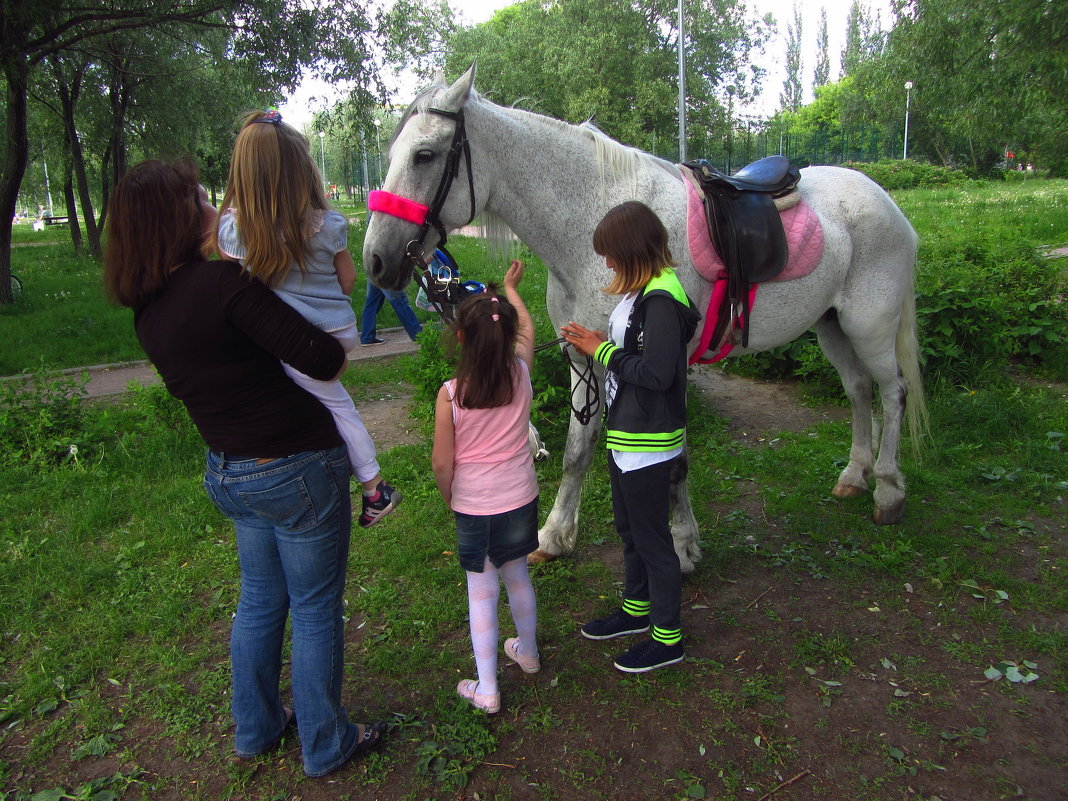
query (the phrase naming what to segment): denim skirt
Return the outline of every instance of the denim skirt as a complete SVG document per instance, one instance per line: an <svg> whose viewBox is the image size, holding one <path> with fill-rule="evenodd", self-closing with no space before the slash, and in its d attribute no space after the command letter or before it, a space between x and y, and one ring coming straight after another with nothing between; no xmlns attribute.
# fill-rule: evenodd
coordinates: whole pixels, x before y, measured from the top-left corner
<svg viewBox="0 0 1068 801"><path fill-rule="evenodd" d="M482 573L487 555L496 568L508 562L525 556L538 548L538 500L536 496L532 501L511 511L490 515L470 515L455 511L457 535L457 551L461 565L466 571Z"/></svg>

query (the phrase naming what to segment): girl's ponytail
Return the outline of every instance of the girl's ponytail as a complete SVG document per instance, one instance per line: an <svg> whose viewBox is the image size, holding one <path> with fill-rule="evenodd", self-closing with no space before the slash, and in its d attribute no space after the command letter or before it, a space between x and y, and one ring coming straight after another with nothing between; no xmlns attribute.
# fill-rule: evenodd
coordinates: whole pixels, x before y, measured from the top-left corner
<svg viewBox="0 0 1068 801"><path fill-rule="evenodd" d="M507 299L499 294L499 287L491 282L485 292L465 298L459 305L454 326L461 349L456 373L457 391L457 403L463 408L494 408L510 403L513 396L515 377L515 342L518 330L518 313Z"/></svg>

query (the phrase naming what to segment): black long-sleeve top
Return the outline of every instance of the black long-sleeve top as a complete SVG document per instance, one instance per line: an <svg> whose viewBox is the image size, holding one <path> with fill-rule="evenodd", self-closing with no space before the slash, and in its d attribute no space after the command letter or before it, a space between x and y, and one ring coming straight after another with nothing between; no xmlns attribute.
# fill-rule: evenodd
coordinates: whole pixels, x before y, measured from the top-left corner
<svg viewBox="0 0 1068 801"><path fill-rule="evenodd" d="M257 281L248 278L236 262L189 262L172 273L162 292L134 314L134 325L143 349L160 374L168 390L183 403L210 449L242 457L275 458L310 450L328 449L343 444L329 412L316 398L295 384L283 371L281 361L314 378L327 381L338 374L345 359L344 349L332 336L317 329Z"/></svg>

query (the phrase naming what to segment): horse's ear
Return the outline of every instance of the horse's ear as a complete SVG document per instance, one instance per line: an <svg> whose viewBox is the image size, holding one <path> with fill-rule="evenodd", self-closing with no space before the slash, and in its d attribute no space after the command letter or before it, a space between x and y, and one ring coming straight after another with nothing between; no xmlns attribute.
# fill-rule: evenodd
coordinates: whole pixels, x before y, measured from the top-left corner
<svg viewBox="0 0 1068 801"><path fill-rule="evenodd" d="M437 105L444 110L453 111L458 111L470 96L473 86L476 69L476 63L472 63L468 70L454 83L444 93Z"/></svg>

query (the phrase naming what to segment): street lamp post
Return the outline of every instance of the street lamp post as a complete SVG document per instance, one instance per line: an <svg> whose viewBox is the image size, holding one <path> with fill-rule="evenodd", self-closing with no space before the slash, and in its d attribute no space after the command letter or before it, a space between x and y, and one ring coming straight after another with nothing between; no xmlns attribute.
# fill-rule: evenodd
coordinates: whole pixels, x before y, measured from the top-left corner
<svg viewBox="0 0 1068 801"><path fill-rule="evenodd" d="M43 176L48 206L48 213L49 217L54 216L53 211L53 203L50 188L46 157L42 147L42 162Z"/></svg>
<svg viewBox="0 0 1068 801"><path fill-rule="evenodd" d="M381 120L377 118L373 118L373 123L376 133L376 147L377 169L377 185L381 190L382 182L382 162L380 136Z"/></svg>
<svg viewBox="0 0 1068 801"><path fill-rule="evenodd" d="M324 142L325 132L319 130L318 135L320 139L321 174L325 190L327 185L325 169L325 151Z"/></svg>
<svg viewBox="0 0 1068 801"><path fill-rule="evenodd" d="M906 81L904 87L906 90L906 105L904 131L903 160L907 159L908 149L908 140L909 114L911 90L914 85L912 81Z"/></svg>
<svg viewBox="0 0 1068 801"><path fill-rule="evenodd" d="M685 24L683 0L678 1L678 25L679 29L678 50L679 85L678 124L679 146L679 162L687 161L686 134L686 95L685 72Z"/></svg>

